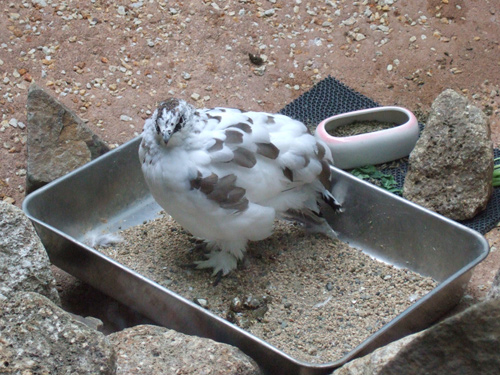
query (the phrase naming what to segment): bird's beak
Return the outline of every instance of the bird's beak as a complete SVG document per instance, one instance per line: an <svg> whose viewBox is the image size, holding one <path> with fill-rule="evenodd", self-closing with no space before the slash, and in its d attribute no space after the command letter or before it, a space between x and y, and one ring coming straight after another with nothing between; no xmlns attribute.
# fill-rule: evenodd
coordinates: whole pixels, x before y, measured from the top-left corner
<svg viewBox="0 0 500 375"><path fill-rule="evenodd" d="M167 145L171 136L170 132L162 132L162 136L163 142L164 142L166 146Z"/></svg>

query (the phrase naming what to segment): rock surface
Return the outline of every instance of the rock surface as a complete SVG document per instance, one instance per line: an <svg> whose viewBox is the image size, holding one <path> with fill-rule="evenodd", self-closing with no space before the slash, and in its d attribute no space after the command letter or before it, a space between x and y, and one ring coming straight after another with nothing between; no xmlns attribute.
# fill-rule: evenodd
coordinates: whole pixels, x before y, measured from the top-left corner
<svg viewBox="0 0 500 375"><path fill-rule="evenodd" d="M36 293L28 292L16 294L11 300L0 302L0 373L25 374L100 374L105 375L116 373L116 359L113 349L104 335L73 319L71 315L65 312L46 298Z"/></svg>
<svg viewBox="0 0 500 375"><path fill-rule="evenodd" d="M402 348L403 348L417 337L423 333L419 332L405 337L376 350L372 353L363 357L354 360L349 362L331 374L334 375L374 375L381 374L381 370L387 363L395 358Z"/></svg>
<svg viewBox="0 0 500 375"><path fill-rule="evenodd" d="M126 329L108 336L110 342L114 344L117 355L117 374L130 375L134 374L149 375L176 374L191 375L225 375L255 375L261 373L256 364L237 348L208 339L187 335L161 327L150 325L142 325Z"/></svg>
<svg viewBox="0 0 500 375"><path fill-rule="evenodd" d="M20 209L10 204L0 201L0 300L10 299L17 291L31 291L40 293L59 305L59 297L47 254L32 224Z"/></svg>
<svg viewBox="0 0 500 375"><path fill-rule="evenodd" d="M485 208L492 193L493 150L488 119L480 109L470 104L466 98L449 88L441 93L433 103L427 124L409 158L409 168L405 181L403 192L404 197L416 203L455 220L465 220L473 217Z"/></svg>
<svg viewBox="0 0 500 375"><path fill-rule="evenodd" d="M109 147L94 134L74 112L56 100L35 84L32 84L29 89L27 103L28 134L27 143L28 153L26 187L26 192L29 193L77 168L109 151Z"/></svg>
<svg viewBox="0 0 500 375"><path fill-rule="evenodd" d="M492 299L473 306L462 312L443 321L419 334L403 345L395 344L395 350L390 350L383 348L365 357L356 360L335 371L333 375L358 375L362 374L385 375L418 375L423 374L430 375L453 374L469 375L482 374L496 374L500 365L500 305L500 299ZM397 353L393 352L399 349Z"/></svg>
<svg viewBox="0 0 500 375"><path fill-rule="evenodd" d="M493 278L492 284L488 293L486 297L488 299L500 299L500 268L495 275L494 280Z"/></svg>

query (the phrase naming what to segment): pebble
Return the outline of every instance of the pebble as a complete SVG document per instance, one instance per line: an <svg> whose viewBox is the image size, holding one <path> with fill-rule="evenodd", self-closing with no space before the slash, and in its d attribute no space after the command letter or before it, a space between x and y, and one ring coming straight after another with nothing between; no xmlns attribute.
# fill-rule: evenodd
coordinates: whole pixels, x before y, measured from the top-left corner
<svg viewBox="0 0 500 375"><path fill-rule="evenodd" d="M191 78L191 74L187 72L182 72L182 74L181 75L184 80L190 80Z"/></svg>
<svg viewBox="0 0 500 375"><path fill-rule="evenodd" d="M235 297L231 300L230 307L231 311L232 311L237 313L242 311L243 309L243 304L240 298L239 297Z"/></svg>
<svg viewBox="0 0 500 375"><path fill-rule="evenodd" d="M366 36L365 35L361 33L357 33L355 36L355 40L358 41L360 41L366 39Z"/></svg>
<svg viewBox="0 0 500 375"><path fill-rule="evenodd" d="M124 6L118 6L117 12L119 13L117 14L124 16L122 15L126 15L126 11Z"/></svg>
<svg viewBox="0 0 500 375"><path fill-rule="evenodd" d="M357 21L357 19L353 17L351 17L347 19L343 21L342 20L342 24L348 26L354 25Z"/></svg>
<svg viewBox="0 0 500 375"><path fill-rule="evenodd" d="M11 197L7 196L5 196L2 200L7 203L11 204L15 204L15 199Z"/></svg>
<svg viewBox="0 0 500 375"><path fill-rule="evenodd" d="M253 70L254 74L258 76L263 76L265 72L266 68L266 65L261 65L263 66L258 67Z"/></svg>
<svg viewBox="0 0 500 375"><path fill-rule="evenodd" d="M393 69L393 65L392 64L388 64L387 67L387 71L392 71Z"/></svg>
<svg viewBox="0 0 500 375"><path fill-rule="evenodd" d="M208 307L208 303L207 299L201 298L196 298L192 301L194 302L198 305L204 308L206 308Z"/></svg>
<svg viewBox="0 0 500 375"><path fill-rule="evenodd" d="M191 100L192 99L196 101L198 101L199 100L201 96L197 93L193 93L191 96Z"/></svg>
<svg viewBox="0 0 500 375"><path fill-rule="evenodd" d="M128 122L133 120L133 118L129 116L125 115L121 115L120 118L121 121Z"/></svg>
<svg viewBox="0 0 500 375"><path fill-rule="evenodd" d="M262 305L263 301L259 298L249 295L249 297L248 295L243 303L243 307L247 308L248 309L256 309Z"/></svg>
<svg viewBox="0 0 500 375"><path fill-rule="evenodd" d="M47 6L47 2L44 0L32 0L32 3L41 7L45 7Z"/></svg>
<svg viewBox="0 0 500 375"><path fill-rule="evenodd" d="M9 125L15 128L19 127L18 126L18 120L14 118L13 117L10 121L9 119Z"/></svg>
<svg viewBox="0 0 500 375"><path fill-rule="evenodd" d="M276 9L273 8L269 9L265 11L264 10L264 15L267 17L273 16L275 14L275 10Z"/></svg>

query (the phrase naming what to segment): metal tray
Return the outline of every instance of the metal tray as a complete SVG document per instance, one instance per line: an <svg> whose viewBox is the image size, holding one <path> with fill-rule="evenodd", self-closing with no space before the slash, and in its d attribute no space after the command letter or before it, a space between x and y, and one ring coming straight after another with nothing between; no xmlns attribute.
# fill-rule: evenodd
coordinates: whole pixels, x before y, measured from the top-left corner
<svg viewBox="0 0 500 375"><path fill-rule="evenodd" d="M258 338L107 257L85 244L84 239L92 233L115 232L157 217L160 209L151 196L144 182L137 155L140 137L131 141L27 196L23 203L23 209L34 225L54 264L121 302L135 309L160 325L188 334L206 337L236 346L253 358L268 374L327 374L353 358L367 354L377 348L413 332L426 328L457 304L471 275L471 269L487 256L489 249L488 243L479 233L358 179L336 168L332 170L337 181L334 194L344 194L345 214L326 213L327 218L342 240L387 263L406 268L435 279L440 285L391 321L345 356L331 363L313 364L297 360Z"/></svg>

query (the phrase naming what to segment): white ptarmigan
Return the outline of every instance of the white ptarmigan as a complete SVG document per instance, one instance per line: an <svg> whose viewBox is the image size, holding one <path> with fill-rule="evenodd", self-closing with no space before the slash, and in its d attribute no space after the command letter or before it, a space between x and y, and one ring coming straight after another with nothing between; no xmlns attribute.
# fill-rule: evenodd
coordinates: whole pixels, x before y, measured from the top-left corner
<svg viewBox="0 0 500 375"><path fill-rule="evenodd" d="M309 133L305 125L284 115L259 112L245 112L229 108L196 109L185 101L172 98L160 103L151 117L145 121L139 153L145 180L154 198L174 220L196 237L205 241L210 252L205 260L196 262L198 268L213 268L214 274L225 275L237 267L237 262L242 259L248 241L262 240L271 235L275 218L291 219L300 222L313 231L320 231L330 235L336 235L321 216L318 201L323 200L336 209L341 207L331 193L332 183L330 165L333 161L328 147Z"/></svg>

